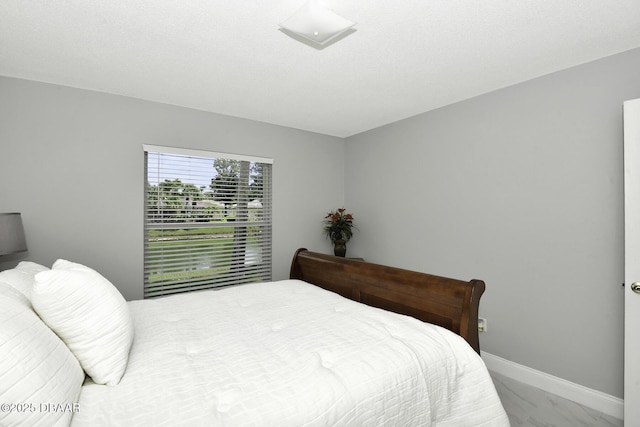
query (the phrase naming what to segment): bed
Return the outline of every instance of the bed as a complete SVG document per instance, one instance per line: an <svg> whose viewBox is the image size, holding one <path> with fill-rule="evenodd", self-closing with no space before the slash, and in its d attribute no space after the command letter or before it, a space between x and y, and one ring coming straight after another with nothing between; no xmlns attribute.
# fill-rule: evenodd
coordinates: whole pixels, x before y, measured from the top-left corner
<svg viewBox="0 0 640 427"><path fill-rule="evenodd" d="M476 280L466 282L312 252L301 248L294 254L289 280L252 284L146 300L126 302L110 282L90 267L60 259L50 268L26 261L0 275L0 425L143 426L457 426L506 426L510 425L479 352L476 315L484 284Z"/></svg>

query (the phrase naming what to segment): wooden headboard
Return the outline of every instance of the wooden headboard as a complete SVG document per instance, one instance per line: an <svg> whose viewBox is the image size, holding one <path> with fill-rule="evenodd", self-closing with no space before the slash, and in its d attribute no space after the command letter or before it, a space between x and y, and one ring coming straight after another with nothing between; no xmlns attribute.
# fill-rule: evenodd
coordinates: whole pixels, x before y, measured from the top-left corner
<svg viewBox="0 0 640 427"><path fill-rule="evenodd" d="M303 280L339 294L347 298L372 306L411 316L423 321L442 326L462 336L480 354L478 331L478 310L480 298L486 288L482 280L463 281L351 259L338 257L312 252L303 248L296 251L291 265L290 278Z"/></svg>

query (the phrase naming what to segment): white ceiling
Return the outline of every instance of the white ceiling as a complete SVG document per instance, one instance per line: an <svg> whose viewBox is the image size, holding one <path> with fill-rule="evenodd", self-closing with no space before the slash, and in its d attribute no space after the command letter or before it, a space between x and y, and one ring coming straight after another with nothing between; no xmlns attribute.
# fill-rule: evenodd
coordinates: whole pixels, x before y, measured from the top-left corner
<svg viewBox="0 0 640 427"><path fill-rule="evenodd" d="M278 26L304 4L305 0L4 0L0 2L0 75L10 76L135 97L281 125L341 137L345 137L509 85L640 46L640 0L325 0L335 12L357 23L354 32L322 50L308 46L279 31Z"/></svg>

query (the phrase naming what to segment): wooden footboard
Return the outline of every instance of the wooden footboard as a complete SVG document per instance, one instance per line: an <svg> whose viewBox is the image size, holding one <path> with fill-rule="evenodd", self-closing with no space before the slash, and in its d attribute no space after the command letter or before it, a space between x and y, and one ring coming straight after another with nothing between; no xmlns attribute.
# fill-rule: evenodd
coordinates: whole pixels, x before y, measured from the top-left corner
<svg viewBox="0 0 640 427"><path fill-rule="evenodd" d="M423 321L442 326L462 336L476 351L480 353L478 330L478 310L480 298L486 288L482 280L465 281L442 277L351 259L338 257L312 252L303 248L296 251L291 265L290 278L303 280L339 294L350 299L372 306L411 316Z"/></svg>

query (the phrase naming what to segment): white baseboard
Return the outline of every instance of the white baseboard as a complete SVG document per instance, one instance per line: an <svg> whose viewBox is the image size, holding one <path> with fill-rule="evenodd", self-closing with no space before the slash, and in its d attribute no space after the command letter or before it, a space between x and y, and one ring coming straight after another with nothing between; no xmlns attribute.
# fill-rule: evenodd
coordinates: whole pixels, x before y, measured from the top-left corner
<svg viewBox="0 0 640 427"><path fill-rule="evenodd" d="M482 358L489 370L504 376L567 399L619 419L623 419L624 407L624 400L548 374L482 351Z"/></svg>

